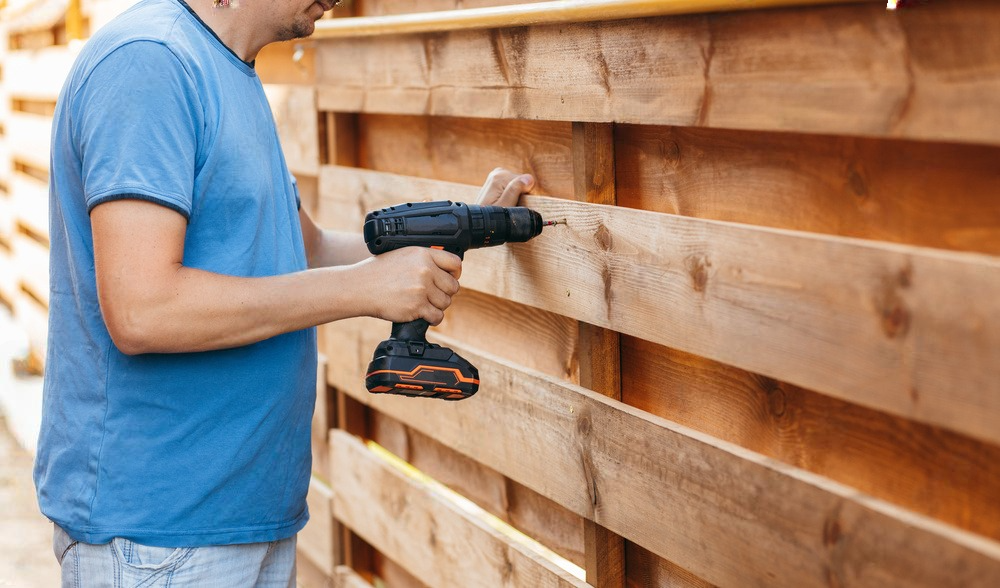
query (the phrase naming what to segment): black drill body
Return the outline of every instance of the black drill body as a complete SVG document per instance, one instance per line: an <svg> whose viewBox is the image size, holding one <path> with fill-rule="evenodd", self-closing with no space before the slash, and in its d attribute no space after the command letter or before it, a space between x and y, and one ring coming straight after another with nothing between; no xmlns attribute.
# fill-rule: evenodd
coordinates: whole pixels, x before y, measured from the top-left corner
<svg viewBox="0 0 1000 588"><path fill-rule="evenodd" d="M526 242L541 233L544 223L538 213L526 208L470 205L445 201L396 205L366 215L364 227L365 241L371 253L377 255L408 246L432 247L445 250L462 257L468 249L500 245L509 242ZM470 397L479 390L479 371L469 362L448 348L426 342L426 332L429 325L423 318L406 323L393 323L391 337L377 346L366 376L366 385L369 392L458 400Z"/></svg>

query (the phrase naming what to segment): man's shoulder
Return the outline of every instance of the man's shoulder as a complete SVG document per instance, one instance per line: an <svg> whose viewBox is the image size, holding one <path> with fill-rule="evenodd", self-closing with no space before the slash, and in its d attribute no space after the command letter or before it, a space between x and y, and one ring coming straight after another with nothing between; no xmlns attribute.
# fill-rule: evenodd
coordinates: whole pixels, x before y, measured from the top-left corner
<svg viewBox="0 0 1000 588"><path fill-rule="evenodd" d="M96 66L113 53L120 51L130 52L147 50L150 44L161 46L178 56L182 61L192 53L190 24L185 15L186 9L174 0L143 0L138 3L111 21L92 36L81 53L77 64L83 71L84 77Z"/></svg>

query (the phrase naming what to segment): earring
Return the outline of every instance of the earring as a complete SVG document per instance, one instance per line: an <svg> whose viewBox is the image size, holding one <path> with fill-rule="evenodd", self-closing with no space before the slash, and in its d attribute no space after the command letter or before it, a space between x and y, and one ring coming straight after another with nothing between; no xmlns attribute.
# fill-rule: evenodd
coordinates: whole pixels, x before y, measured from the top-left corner
<svg viewBox="0 0 1000 588"><path fill-rule="evenodd" d="M238 0L213 0L213 8L238 8L239 4Z"/></svg>

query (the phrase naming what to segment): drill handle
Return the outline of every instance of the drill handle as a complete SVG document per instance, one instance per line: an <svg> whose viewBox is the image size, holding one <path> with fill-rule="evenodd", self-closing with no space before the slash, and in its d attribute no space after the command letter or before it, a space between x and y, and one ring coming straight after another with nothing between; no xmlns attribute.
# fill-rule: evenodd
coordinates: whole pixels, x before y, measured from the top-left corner
<svg viewBox="0 0 1000 588"><path fill-rule="evenodd" d="M394 322L392 326L391 338L398 341L417 342L426 342L426 333L430 325L425 319L418 319L404 323L398 323Z"/></svg>

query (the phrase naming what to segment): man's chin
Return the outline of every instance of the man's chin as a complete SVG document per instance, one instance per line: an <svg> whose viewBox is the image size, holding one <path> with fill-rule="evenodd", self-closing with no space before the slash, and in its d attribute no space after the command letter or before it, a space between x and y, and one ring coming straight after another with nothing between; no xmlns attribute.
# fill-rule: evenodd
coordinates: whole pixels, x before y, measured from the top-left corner
<svg viewBox="0 0 1000 588"><path fill-rule="evenodd" d="M290 39L307 37L313 34L315 30L315 20L308 17L298 21L292 26Z"/></svg>

